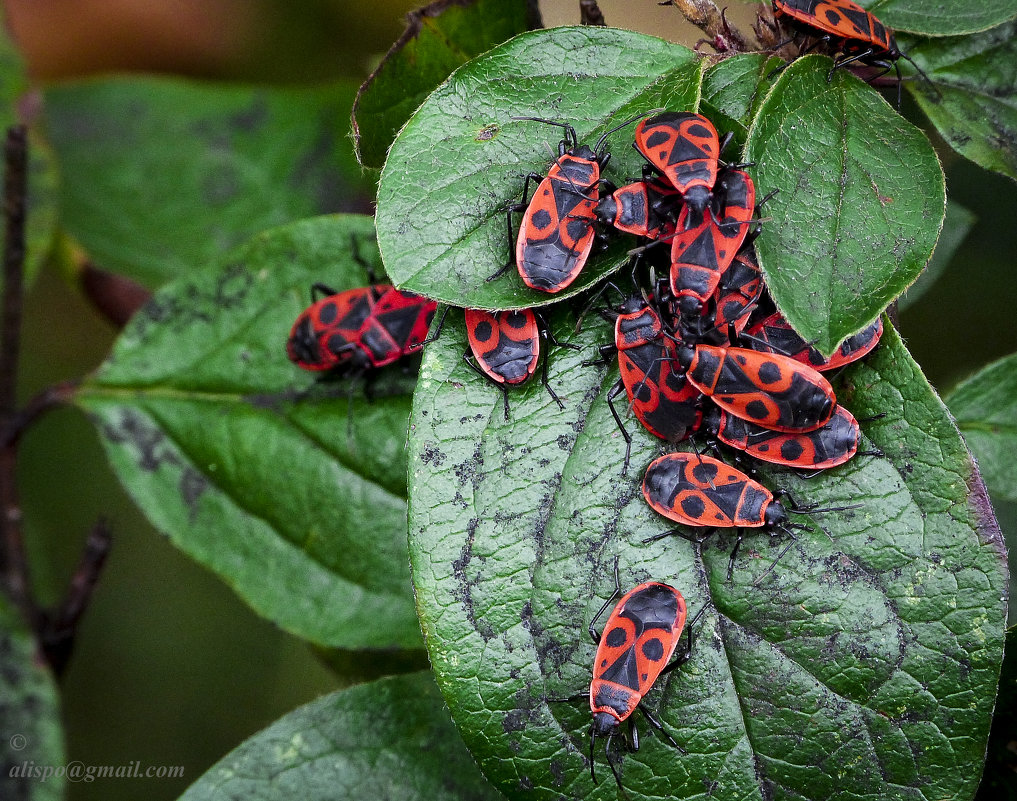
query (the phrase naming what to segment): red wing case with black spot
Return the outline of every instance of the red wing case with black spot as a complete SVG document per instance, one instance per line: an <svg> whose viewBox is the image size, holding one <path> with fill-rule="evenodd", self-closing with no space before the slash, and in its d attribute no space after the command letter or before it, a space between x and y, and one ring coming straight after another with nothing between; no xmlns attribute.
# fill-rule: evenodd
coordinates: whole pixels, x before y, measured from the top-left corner
<svg viewBox="0 0 1017 801"><path fill-rule="evenodd" d="M774 0L774 7L778 15L787 16L812 32L817 31L848 42L855 42L877 47L892 57L898 52L893 36L876 17L850 0Z"/></svg>
<svg viewBox="0 0 1017 801"><path fill-rule="evenodd" d="M466 309L465 316L469 345L480 369L496 383L511 385L521 384L534 374L538 366L540 330L533 310L526 309L511 311L490 311Z"/></svg>
<svg viewBox="0 0 1017 801"><path fill-rule="evenodd" d="M612 612L604 628L596 654L590 692L590 705L593 713L605 712L621 722L630 716L672 657L685 624L687 612L685 600L679 591L668 585L649 581L638 586L623 596Z"/></svg>
<svg viewBox="0 0 1017 801"><path fill-rule="evenodd" d="M753 339L747 341L751 349L763 352L780 352L819 371L828 371L837 369L865 357L877 346L883 331L883 325L881 317L858 333L845 340L834 354L828 359L802 339L779 313L774 313L751 327L748 332Z"/></svg>
<svg viewBox="0 0 1017 801"><path fill-rule="evenodd" d="M701 527L761 527L766 525L765 514L774 497L770 491L740 471L712 457L687 453L669 453L658 458L650 464L644 476L642 491L649 505L662 516L680 524Z"/></svg>
<svg viewBox="0 0 1017 801"><path fill-rule="evenodd" d="M316 301L297 318L287 343L287 352L290 359L304 369L315 371L337 370L345 368L366 369L383 367L411 353L425 337L436 309L436 302L416 294L395 289L388 285L379 285L346 290Z"/></svg>
<svg viewBox="0 0 1017 801"><path fill-rule="evenodd" d="M715 127L709 120L701 115L689 112L666 112L640 121L635 130L635 143L637 148L650 164L672 184L683 196L693 187L702 187L707 191L711 190L716 182L719 162L719 138Z"/></svg>
<svg viewBox="0 0 1017 801"><path fill-rule="evenodd" d="M831 419L823 426L812 431L793 433L777 432L721 412L716 423L716 436L723 443L741 450L759 460L804 469L828 469L849 461L857 451L860 435L858 423L848 410L838 405Z"/></svg>
<svg viewBox="0 0 1017 801"><path fill-rule="evenodd" d="M835 394L829 382L815 370L789 357L734 347L728 348L698 344L687 372L689 380L726 412L775 431L795 432L817 429L828 422L836 406Z"/></svg>
<svg viewBox="0 0 1017 801"><path fill-rule="evenodd" d="M301 368L313 371L323 371L332 369L353 356L352 348L358 340L361 329L370 314L375 302L374 298L391 289L390 285L377 285L346 290L323 298L313 303L298 316L292 328L287 344L287 357Z"/></svg>
<svg viewBox="0 0 1017 801"><path fill-rule="evenodd" d="M594 241L595 208L599 199L600 166L595 159L566 154L560 156L535 191L525 212L517 235L515 256L518 271L526 286L548 293L556 293L570 285L580 273L588 258Z"/></svg>
<svg viewBox="0 0 1017 801"><path fill-rule="evenodd" d="M646 305L637 311L619 314L616 321L615 342L618 352L619 370L633 413L646 429L656 436L670 442L678 442L686 438L698 428L702 417L700 402L702 394L687 378L676 357L674 345L663 334L663 325L659 316L650 305Z"/></svg>

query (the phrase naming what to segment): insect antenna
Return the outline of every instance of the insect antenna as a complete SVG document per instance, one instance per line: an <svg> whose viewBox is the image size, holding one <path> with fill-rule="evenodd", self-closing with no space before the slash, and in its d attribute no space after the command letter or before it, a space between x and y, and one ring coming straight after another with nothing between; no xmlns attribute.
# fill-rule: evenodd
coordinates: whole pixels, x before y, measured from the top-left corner
<svg viewBox="0 0 1017 801"><path fill-rule="evenodd" d="M613 133L640 119L656 113L664 111L662 107L641 113L607 130L600 138L593 149L595 153L600 154L601 148L605 143L608 136Z"/></svg>
<svg viewBox="0 0 1017 801"><path fill-rule="evenodd" d="M533 121L557 127L563 128L566 133L566 142L571 141L571 147L578 147L578 138L575 129L570 124L543 118L524 116L511 116L510 119L517 121Z"/></svg>
<svg viewBox="0 0 1017 801"><path fill-rule="evenodd" d="M777 557L762 574L753 581L753 586L758 586L763 579L773 571L779 561L798 540L789 528L791 527L799 528L798 524L788 524L789 529L784 530L789 535L790 540L779 553ZM805 529L808 530L808 527L800 527Z"/></svg>
<svg viewBox="0 0 1017 801"><path fill-rule="evenodd" d="M622 784L620 775L614 762L611 758L610 745L612 740L613 734L609 734L606 739L605 750L606 759L614 777L619 790L625 799L628 801L629 797Z"/></svg>

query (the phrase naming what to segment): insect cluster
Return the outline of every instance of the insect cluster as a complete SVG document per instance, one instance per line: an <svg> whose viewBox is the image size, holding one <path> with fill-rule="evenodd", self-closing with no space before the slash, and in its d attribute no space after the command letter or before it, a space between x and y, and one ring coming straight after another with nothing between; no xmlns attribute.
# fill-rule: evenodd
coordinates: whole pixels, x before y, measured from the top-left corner
<svg viewBox="0 0 1017 801"><path fill-rule="evenodd" d="M552 120L528 119L561 127L566 132L547 174L526 176L523 201L508 208L510 260L493 278L514 265L527 287L553 295L574 282L599 242L623 232L641 239L630 260L632 287L626 294L609 282L600 291L615 291L619 301L599 312L614 323L614 341L600 347L600 364L617 357L620 378L607 394L608 405L626 442L623 472L628 468L632 439L614 402L624 391L635 418L655 436L672 445L696 437L716 454L670 451L650 462L642 481L643 496L654 511L683 527L645 540L678 534L698 542L719 528L781 530L794 539L790 513L832 511L781 503L775 494L745 472L720 460L722 445L734 450L736 456L818 472L845 463L859 451L859 425L839 403L825 374L863 357L875 347L883 330L878 320L826 358L800 338L778 312L766 291L753 244L763 225L748 164L727 164L720 158L729 137L720 138L710 119L693 112L662 111L631 119L609 130L592 148L580 143L572 126ZM631 715L637 708L676 749L678 744L640 702L658 676L689 658L694 638L681 592L665 583L647 581L625 594L611 612L602 637L593 626L622 591L615 567L616 589L588 629L598 647L588 699L593 713L590 748L592 774L594 739L604 735L608 764L621 787L609 743L627 719L631 748L639 747ZM338 292L316 285L311 293L324 293L295 322L286 348L292 361L306 369L347 375L367 373L419 349L440 334L444 313L430 340L425 337L436 308L434 301L381 284ZM490 311L466 309L467 362L504 392L505 418L509 417L508 391L537 373L544 340L543 383L559 407L565 406L546 380L549 328L533 309ZM635 122L634 143L646 162L640 179L616 189L601 174L611 156L604 148L609 134ZM689 641L672 661L684 629ZM740 535L729 558L729 577L741 539ZM512 232L512 214L521 212L517 231Z"/></svg>

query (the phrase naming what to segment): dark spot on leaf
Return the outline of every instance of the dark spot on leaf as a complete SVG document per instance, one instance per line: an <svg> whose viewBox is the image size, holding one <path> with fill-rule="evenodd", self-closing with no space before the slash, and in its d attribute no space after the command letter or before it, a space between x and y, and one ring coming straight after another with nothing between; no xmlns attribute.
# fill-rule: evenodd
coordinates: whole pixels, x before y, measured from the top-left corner
<svg viewBox="0 0 1017 801"><path fill-rule="evenodd" d="M208 486L208 480L190 466L185 466L182 472L179 485L181 497L188 510L189 521L193 524L196 520L198 512L198 501Z"/></svg>
<svg viewBox="0 0 1017 801"><path fill-rule="evenodd" d="M421 455L422 462L431 466L436 469L440 467L447 457L439 448L431 445L427 445Z"/></svg>
<svg viewBox="0 0 1017 801"><path fill-rule="evenodd" d="M565 779L564 767L560 761L556 759L552 759L549 763L549 768L552 778L552 784L557 787L563 786Z"/></svg>
<svg viewBox="0 0 1017 801"><path fill-rule="evenodd" d="M512 710L505 714L502 720L502 726L506 734L516 731L520 731L526 729L526 723L527 713L523 710Z"/></svg>
<svg viewBox="0 0 1017 801"><path fill-rule="evenodd" d="M524 775L519 778L519 785L522 790L533 790L534 786L532 780L528 776Z"/></svg>
<svg viewBox="0 0 1017 801"><path fill-rule="evenodd" d="M476 141L490 141L496 136L500 129L499 125L492 123L481 128L476 137Z"/></svg>
<svg viewBox="0 0 1017 801"><path fill-rule="evenodd" d="M451 563L452 571L457 583L456 587L452 591L452 595L461 602L467 617L471 624L487 643L494 635L490 625L486 620L478 619L474 610L472 593L474 588L479 582L481 578L470 579L467 575L467 569L473 557L472 550L474 544L476 532L480 522L478 518L472 518L467 525L466 536L466 541L458 558Z"/></svg>
<svg viewBox="0 0 1017 801"><path fill-rule="evenodd" d="M164 464L179 465L179 458L165 446L166 438L162 431L152 425L132 409L123 409L119 424L107 424L103 426L103 433L111 442L133 446L137 452L137 462L140 469L146 472L157 472Z"/></svg>
<svg viewBox="0 0 1017 801"><path fill-rule="evenodd" d="M233 113L228 119L230 126L247 133L253 133L263 126L268 120L269 115L267 102L262 94L258 93L254 97L250 106L246 109Z"/></svg>

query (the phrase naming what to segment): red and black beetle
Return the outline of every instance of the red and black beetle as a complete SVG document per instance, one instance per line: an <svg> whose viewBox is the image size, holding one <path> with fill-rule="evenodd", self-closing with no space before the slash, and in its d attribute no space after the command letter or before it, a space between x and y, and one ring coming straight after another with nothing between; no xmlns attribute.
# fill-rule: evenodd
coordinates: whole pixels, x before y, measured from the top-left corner
<svg viewBox="0 0 1017 801"><path fill-rule="evenodd" d="M301 313L294 324L287 342L287 354L291 361L306 370L360 373L385 366L413 352L425 338L436 308L436 302L414 293L398 290L384 283L338 292L320 283L312 286L312 305ZM324 294L323 298L315 299L316 294Z"/></svg>

